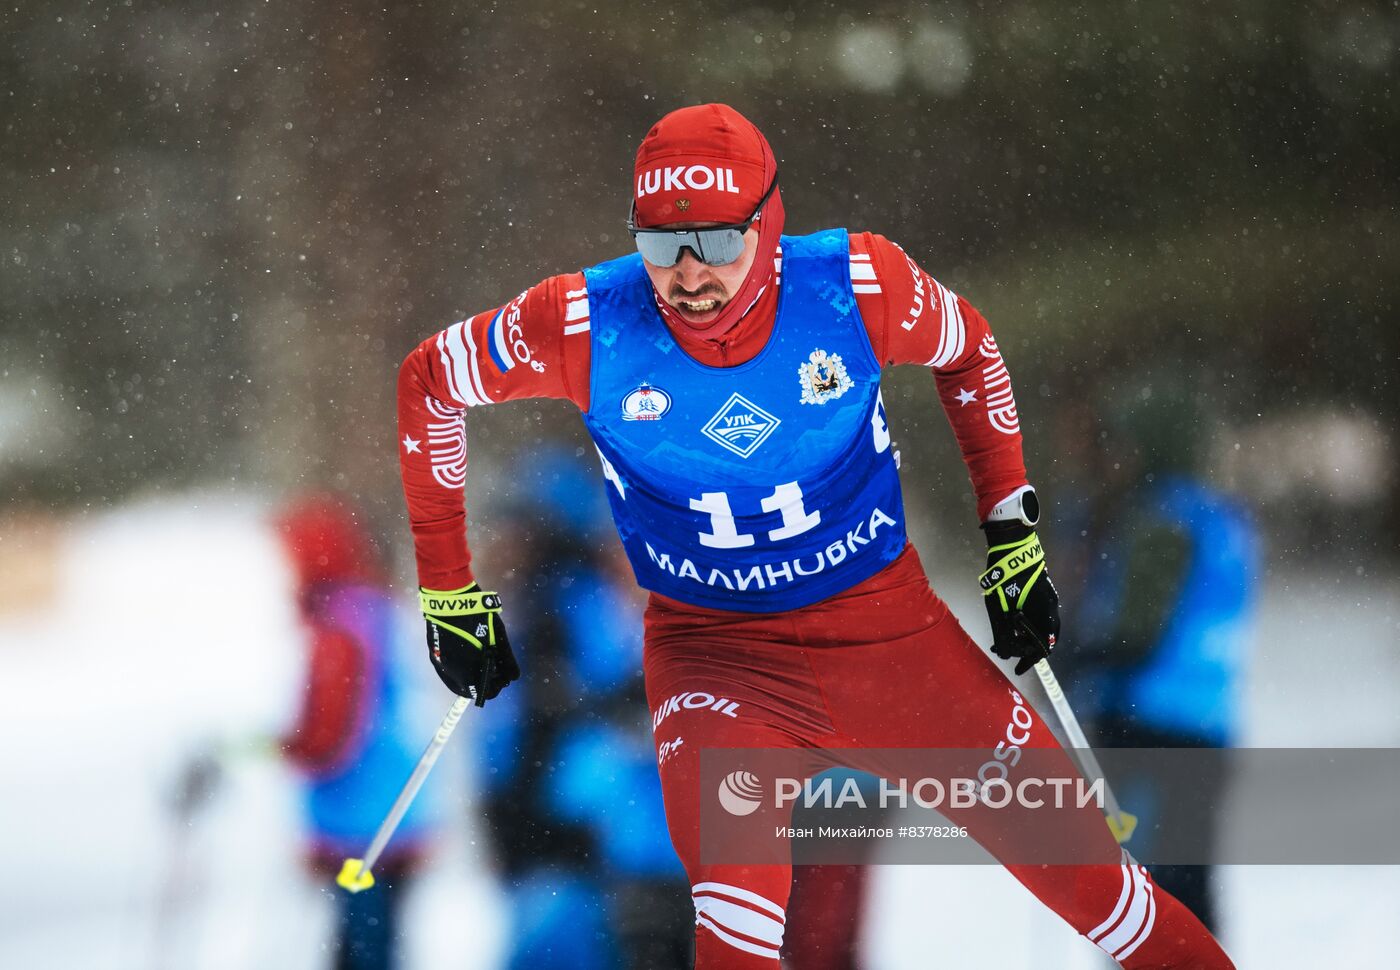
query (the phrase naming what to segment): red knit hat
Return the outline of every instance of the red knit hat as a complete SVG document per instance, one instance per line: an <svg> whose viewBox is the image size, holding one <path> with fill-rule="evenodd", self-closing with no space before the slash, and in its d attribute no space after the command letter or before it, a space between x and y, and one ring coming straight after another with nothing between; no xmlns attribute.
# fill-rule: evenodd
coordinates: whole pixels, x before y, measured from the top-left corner
<svg viewBox="0 0 1400 970"><path fill-rule="evenodd" d="M273 524L295 569L298 586L303 589L324 582L374 581L379 577L376 553L368 531L356 511L338 497L330 494L309 494L294 500L280 511Z"/></svg>
<svg viewBox="0 0 1400 970"><path fill-rule="evenodd" d="M767 140L757 128L734 109L724 104L706 104L674 110L654 125L637 150L634 174L634 196L637 225L651 228L676 222L738 223L750 218L776 173L776 161Z"/></svg>
<svg viewBox="0 0 1400 970"><path fill-rule="evenodd" d="M756 225L760 232L755 259L743 284L714 321L697 328L662 306L668 321L682 323L696 334L712 340L731 331L774 277L774 264L785 216L780 192L774 184L777 174L776 158L760 130L733 108L723 104L704 104L674 110L655 124L644 138L636 154L633 185L636 225L649 228L675 223L739 223L749 219L771 185L773 190Z"/></svg>

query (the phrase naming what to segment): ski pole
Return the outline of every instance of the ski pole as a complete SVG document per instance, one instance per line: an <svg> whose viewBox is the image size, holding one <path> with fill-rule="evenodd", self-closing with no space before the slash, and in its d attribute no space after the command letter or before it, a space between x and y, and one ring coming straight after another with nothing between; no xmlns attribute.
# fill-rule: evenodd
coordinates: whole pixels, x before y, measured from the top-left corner
<svg viewBox="0 0 1400 970"><path fill-rule="evenodd" d="M336 880L338 885L354 894L375 885L371 870L415 797L470 702L469 698L459 696L454 702L377 831L363 857L345 859Z"/></svg>
<svg viewBox="0 0 1400 970"><path fill-rule="evenodd" d="M1105 813L1108 826L1119 845L1129 841L1137 823L1137 818L1120 807L1076 717L1047 659L1040 659L1034 668L1052 704L1070 747L1070 753L1081 771L1091 782L1102 781L1105 798Z"/></svg>

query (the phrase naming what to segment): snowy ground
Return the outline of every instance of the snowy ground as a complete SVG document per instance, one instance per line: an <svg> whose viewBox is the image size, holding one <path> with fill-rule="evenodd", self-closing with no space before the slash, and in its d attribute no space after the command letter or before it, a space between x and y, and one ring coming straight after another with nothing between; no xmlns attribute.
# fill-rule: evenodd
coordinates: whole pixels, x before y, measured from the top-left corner
<svg viewBox="0 0 1400 970"><path fill-rule="evenodd" d="M290 716L298 673L298 647L284 569L253 501L225 496L134 506L69 529L57 547L49 594L0 609L0 821L5 877L0 883L0 969L92 968L99 970L238 970L268 967L315 970L325 965L326 887L313 884L298 867L293 779L262 746ZM1395 648L1400 600L1384 577L1346 577L1347 582L1271 578L1247 697L1248 745L1400 746L1400 665ZM881 970L936 966L1101 968L1096 952L1044 911L996 867L924 868L892 865L878 868L866 920L866 963ZM1226 870L1226 941L1242 967L1389 967L1400 948L1400 868L1237 867ZM450 838L411 905L409 970L494 967L508 927L508 915L465 825ZM171 801L183 770L200 750L218 750L224 778L206 803L182 814ZM465 819L471 815L459 764L446 757L431 783L449 788ZM449 697L434 692L424 706L425 742ZM26 536L0 535L0 556L25 556ZM962 616L976 617L981 607L972 599L953 603ZM462 752L471 742L470 717L453 744Z"/></svg>

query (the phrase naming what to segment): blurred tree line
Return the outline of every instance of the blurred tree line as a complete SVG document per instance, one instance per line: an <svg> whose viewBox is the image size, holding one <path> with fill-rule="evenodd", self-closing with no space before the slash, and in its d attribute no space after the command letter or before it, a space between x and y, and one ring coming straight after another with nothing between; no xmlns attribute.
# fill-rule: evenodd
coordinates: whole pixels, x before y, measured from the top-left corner
<svg viewBox="0 0 1400 970"><path fill-rule="evenodd" d="M1140 364L1166 365L1188 379L1202 400L1201 438L1319 408L1351 416L1393 444L1397 431L1400 270L1400 10L1394 2L878 2L862 13L828 1L757 7L747 3L413 2L380 5L312 0L291 4L49 0L7 11L0 57L4 136L0 151L0 493L44 504L84 504L191 483L330 484L350 489L400 529L393 403L397 363L418 340L455 319L500 303L539 279L628 251L624 219L634 146L661 113L688 102L726 100L757 121L778 151L791 233L838 225L883 232L989 316L1014 371L1036 479L1054 481L1066 459L1044 427L1059 408L1107 402ZM967 492L929 380L916 373L894 380L896 432L917 459L905 473L944 501ZM473 416L468 439L483 458L560 432L561 406L529 401ZM1397 523L1393 484L1363 512Z"/></svg>

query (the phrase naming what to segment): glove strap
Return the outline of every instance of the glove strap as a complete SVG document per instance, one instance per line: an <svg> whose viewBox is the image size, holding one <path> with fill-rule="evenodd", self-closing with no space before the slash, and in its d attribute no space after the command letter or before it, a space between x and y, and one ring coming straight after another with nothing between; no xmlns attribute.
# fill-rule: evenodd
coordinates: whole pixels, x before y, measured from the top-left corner
<svg viewBox="0 0 1400 970"><path fill-rule="evenodd" d="M1034 532L1015 542L993 546L989 550L989 556L1000 554L980 577L979 582L986 596L997 594L1003 610L1020 609L1035 582L1044 571L1044 551L1038 536ZM1017 591L1011 593L1017 598L1014 607L1007 602L1006 581L1027 571L1034 570Z"/></svg>
<svg viewBox="0 0 1400 970"><path fill-rule="evenodd" d="M441 617L446 616L458 616L484 613L499 613L501 609L501 601L498 593L481 591L478 584L474 583L466 587L452 591L438 591L419 587L421 611L426 615Z"/></svg>
<svg viewBox="0 0 1400 970"><path fill-rule="evenodd" d="M480 590L478 584L474 583L454 591L437 591L420 587L420 605L425 618L436 626L452 632L480 650L496 644L497 619L502 609L499 593ZM477 619L477 623L448 622L448 618L473 617ZM467 630L466 626L472 626L476 632Z"/></svg>

